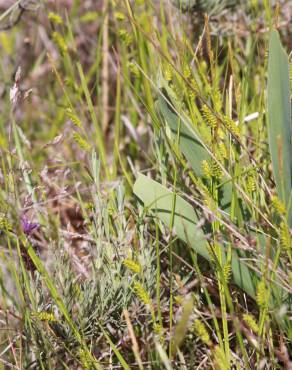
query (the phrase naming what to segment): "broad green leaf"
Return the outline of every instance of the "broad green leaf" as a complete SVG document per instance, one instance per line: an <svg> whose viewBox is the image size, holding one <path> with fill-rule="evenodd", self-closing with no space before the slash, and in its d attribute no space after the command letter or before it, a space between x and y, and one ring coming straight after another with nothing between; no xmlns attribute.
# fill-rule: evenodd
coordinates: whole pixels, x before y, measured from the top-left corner
<svg viewBox="0 0 292 370"><path fill-rule="evenodd" d="M191 165L195 172L197 176L203 176L203 173L201 165L203 160L210 160L210 155L205 148L201 143L199 139L199 134L197 134L197 137L188 129L185 122L186 118L184 116L184 120L180 120L180 119L170 108L168 104L164 98L159 97L158 103L159 109L162 115L169 126L175 139L178 134L178 130L180 135L179 139L180 147L182 152ZM191 123L188 124L192 127Z"/></svg>
<svg viewBox="0 0 292 370"><path fill-rule="evenodd" d="M143 202L145 207L153 211L156 216L167 226L171 224L173 205L174 193L155 181L141 174L140 173L134 185L134 194ZM209 254L206 247L206 239L202 230L197 227L198 218L192 206L179 196L176 194L173 223L175 231L180 239L195 246L196 252L209 260Z"/></svg>
<svg viewBox="0 0 292 370"><path fill-rule="evenodd" d="M279 197L288 208L289 200L291 193L292 171L292 146L291 139L292 135L291 122L290 80L289 77L289 64L288 57L282 46L278 32L276 30L272 30L270 35L269 48L268 73L267 101L268 117L268 124L269 144L272 162L274 177ZM291 225L292 213L290 208L289 217Z"/></svg>
<svg viewBox="0 0 292 370"><path fill-rule="evenodd" d="M177 235L180 239L192 246L197 253L208 260L210 260L210 256L208 252L206 238L201 228L198 227L198 217L192 206L181 197L175 194L157 182L141 174L140 173L134 185L134 194L144 203L145 208L152 211L166 226L170 226L173 214L173 225ZM251 273L246 265L240 261L235 250L232 255L232 269L234 282L248 294L255 299L255 291L251 276ZM225 253L222 246L222 251L223 261L225 258ZM172 205L175 205L174 210ZM175 202L173 201L175 196Z"/></svg>
<svg viewBox="0 0 292 370"><path fill-rule="evenodd" d="M176 113L171 108L164 97L159 97L158 103L158 107L160 111L171 131L174 139L180 134L179 141L179 146L181 151L190 164L195 173L199 177L203 177L202 164L203 159L209 161L211 157L206 148L202 144L199 133L197 133L191 122L188 121L187 117L180 119ZM229 182L225 182L221 188L223 193L220 204L221 208L225 210L230 207L232 195L232 184ZM194 133L189 130L186 124L193 129Z"/></svg>

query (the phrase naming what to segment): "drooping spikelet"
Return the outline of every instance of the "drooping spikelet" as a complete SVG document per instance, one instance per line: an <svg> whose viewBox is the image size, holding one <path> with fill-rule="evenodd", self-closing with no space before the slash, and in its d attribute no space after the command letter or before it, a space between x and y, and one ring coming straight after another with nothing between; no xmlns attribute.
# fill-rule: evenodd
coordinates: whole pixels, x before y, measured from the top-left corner
<svg viewBox="0 0 292 370"><path fill-rule="evenodd" d="M209 257L211 263L215 264L215 252L213 247L211 246L213 245L207 244L206 247Z"/></svg>
<svg viewBox="0 0 292 370"><path fill-rule="evenodd" d="M211 179L212 177L212 169L209 162L207 160L203 160L201 164L201 166L203 173L206 178Z"/></svg>
<svg viewBox="0 0 292 370"><path fill-rule="evenodd" d="M150 297L140 282L136 281L134 283L134 290L139 299L146 305L150 305L151 303L151 299Z"/></svg>
<svg viewBox="0 0 292 370"><path fill-rule="evenodd" d="M199 91L199 86L195 78L193 77L192 76L189 80L189 85L191 86L188 86L188 95L191 100L194 100L196 97Z"/></svg>
<svg viewBox="0 0 292 370"><path fill-rule="evenodd" d="M71 108L67 108L66 110L66 114L68 117L72 122L74 124L78 127L81 128L82 126L82 124L80 120L76 114L75 114Z"/></svg>
<svg viewBox="0 0 292 370"><path fill-rule="evenodd" d="M118 32L118 34L119 36L126 46L130 46L128 45L132 44L133 40L132 35L125 29L120 29Z"/></svg>
<svg viewBox="0 0 292 370"><path fill-rule="evenodd" d="M92 11L88 11L86 12L80 17L80 21L83 23L89 23L93 22L97 20L100 14L98 13L100 12Z"/></svg>
<svg viewBox="0 0 292 370"><path fill-rule="evenodd" d="M140 72L137 66L134 62L129 61L128 63L127 61L127 66L133 75L137 77L140 75Z"/></svg>
<svg viewBox="0 0 292 370"><path fill-rule="evenodd" d="M235 122L230 118L226 116L223 116L222 119L222 121L224 125L228 130L231 134L237 138L240 138L240 132L239 128Z"/></svg>
<svg viewBox="0 0 292 370"><path fill-rule="evenodd" d="M185 79L189 79L192 75L192 73L190 67L187 65L185 65L183 69L183 75Z"/></svg>
<svg viewBox="0 0 292 370"><path fill-rule="evenodd" d="M227 284L229 282L231 277L232 271L231 263L229 262L225 263L225 264L223 268L223 272L224 278Z"/></svg>
<svg viewBox="0 0 292 370"><path fill-rule="evenodd" d="M209 18L207 14L205 14L205 34L207 49L209 59L211 64L212 64L214 56L213 50L211 42L211 37L209 25Z"/></svg>
<svg viewBox="0 0 292 370"><path fill-rule="evenodd" d="M165 63L164 66L164 71L163 69L165 79L167 80L165 81L171 81L173 77L173 74L172 67L169 63Z"/></svg>
<svg viewBox="0 0 292 370"><path fill-rule="evenodd" d="M258 283L257 287L257 291L256 298L257 303L260 308L264 308L267 306L268 302L268 293L266 287L265 281L263 280L262 280Z"/></svg>
<svg viewBox="0 0 292 370"><path fill-rule="evenodd" d="M212 129L216 129L218 126L218 120L217 118L212 112L207 105L203 105L201 111L202 109L202 113L203 117L207 123Z"/></svg>
<svg viewBox="0 0 292 370"><path fill-rule="evenodd" d="M91 149L91 145L87 142L85 138L78 133L76 132L73 133L73 138L80 148L86 151L90 151Z"/></svg>
<svg viewBox="0 0 292 370"><path fill-rule="evenodd" d="M215 179L220 180L221 180L222 176L222 170L220 166L217 161L213 160L212 163L212 175Z"/></svg>
<svg viewBox="0 0 292 370"><path fill-rule="evenodd" d="M198 319L197 319L194 321L193 328L198 338L205 344L209 346L211 346L211 342L209 334L203 322L202 322Z"/></svg>
<svg viewBox="0 0 292 370"><path fill-rule="evenodd" d="M218 150L219 154L222 159L226 159L228 158L227 149L224 143L222 142L221 141L218 145Z"/></svg>
<svg viewBox="0 0 292 370"><path fill-rule="evenodd" d="M133 260L131 259L125 259L123 262L124 266L125 266L129 269L135 273L140 274L142 270L141 265Z"/></svg>
<svg viewBox="0 0 292 370"><path fill-rule="evenodd" d="M280 238L281 246L286 249L290 249L292 246L292 242L289 228L286 222L284 221L282 221L280 225Z"/></svg>
<svg viewBox="0 0 292 370"><path fill-rule="evenodd" d="M274 208L275 211L281 216L285 216L286 212L286 209L284 204L277 196L273 196L272 199L272 204Z"/></svg>
<svg viewBox="0 0 292 370"><path fill-rule="evenodd" d="M254 333L258 333L259 329L258 325L254 317L250 314L244 314L243 317L243 319L248 326Z"/></svg>
<svg viewBox="0 0 292 370"><path fill-rule="evenodd" d="M32 312L32 317L36 317L38 319L42 321L51 322L56 322L57 320L54 314L50 312L42 311L40 312Z"/></svg>
<svg viewBox="0 0 292 370"><path fill-rule="evenodd" d="M216 112L220 112L222 108L222 100L221 93L219 88L216 88L214 92L212 97L213 97L213 102L214 108Z"/></svg>
<svg viewBox="0 0 292 370"><path fill-rule="evenodd" d="M250 175L247 177L247 181L246 184L248 192L252 193L255 192L256 188L256 183L254 177L255 176Z"/></svg>
<svg viewBox="0 0 292 370"><path fill-rule="evenodd" d="M54 33L53 31L52 37L55 43L58 47L62 54L66 54L68 50L68 47L65 40L61 34L59 32L55 31Z"/></svg>
<svg viewBox="0 0 292 370"><path fill-rule="evenodd" d="M203 193L204 196L207 195L209 196L210 194L208 187L203 183L202 179L198 177L198 178L195 179L195 183L200 192Z"/></svg>
<svg viewBox="0 0 292 370"><path fill-rule="evenodd" d="M48 15L48 18L52 23L60 25L63 24L63 20L61 16L59 14L52 12L51 11Z"/></svg>
<svg viewBox="0 0 292 370"><path fill-rule="evenodd" d="M194 91L192 92L197 93L199 90L199 85L195 77L194 77L190 79L190 83L192 87L192 88Z"/></svg>

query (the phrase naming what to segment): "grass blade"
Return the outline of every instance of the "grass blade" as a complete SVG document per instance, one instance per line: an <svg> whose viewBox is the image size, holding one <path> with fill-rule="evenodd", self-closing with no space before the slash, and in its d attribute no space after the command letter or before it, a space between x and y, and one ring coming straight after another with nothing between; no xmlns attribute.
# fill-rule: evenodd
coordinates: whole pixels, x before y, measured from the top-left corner
<svg viewBox="0 0 292 370"><path fill-rule="evenodd" d="M289 200L291 196L292 169L291 118L290 86L289 73L289 64L288 57L282 46L278 32L276 30L272 30L270 35L269 48L268 73L268 86L267 97L268 119L268 124L269 144L272 162L274 176L278 193L280 198L288 209ZM289 219L291 225L292 215L290 211Z"/></svg>

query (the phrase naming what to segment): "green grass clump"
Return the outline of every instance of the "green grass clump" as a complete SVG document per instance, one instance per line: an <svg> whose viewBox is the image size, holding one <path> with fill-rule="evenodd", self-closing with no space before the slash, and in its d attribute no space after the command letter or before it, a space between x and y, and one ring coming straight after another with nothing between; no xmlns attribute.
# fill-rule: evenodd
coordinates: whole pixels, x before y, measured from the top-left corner
<svg viewBox="0 0 292 370"><path fill-rule="evenodd" d="M0 10L0 93L0 368L35 369L195 369L288 369L292 364L291 284L292 280L291 109L291 29L286 17L291 9L291 1L283 1L280 5L255 0L237 3L233 1L107 1L16 2Z"/></svg>

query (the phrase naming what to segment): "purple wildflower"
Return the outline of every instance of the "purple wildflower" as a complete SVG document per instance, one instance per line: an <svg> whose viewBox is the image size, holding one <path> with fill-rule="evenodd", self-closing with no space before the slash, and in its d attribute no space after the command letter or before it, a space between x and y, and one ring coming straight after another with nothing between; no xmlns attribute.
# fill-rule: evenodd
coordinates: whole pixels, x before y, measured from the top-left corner
<svg viewBox="0 0 292 370"><path fill-rule="evenodd" d="M22 216L21 219L21 224L23 231L26 236L30 236L33 231L34 230L40 227L39 223L30 222L26 216Z"/></svg>

